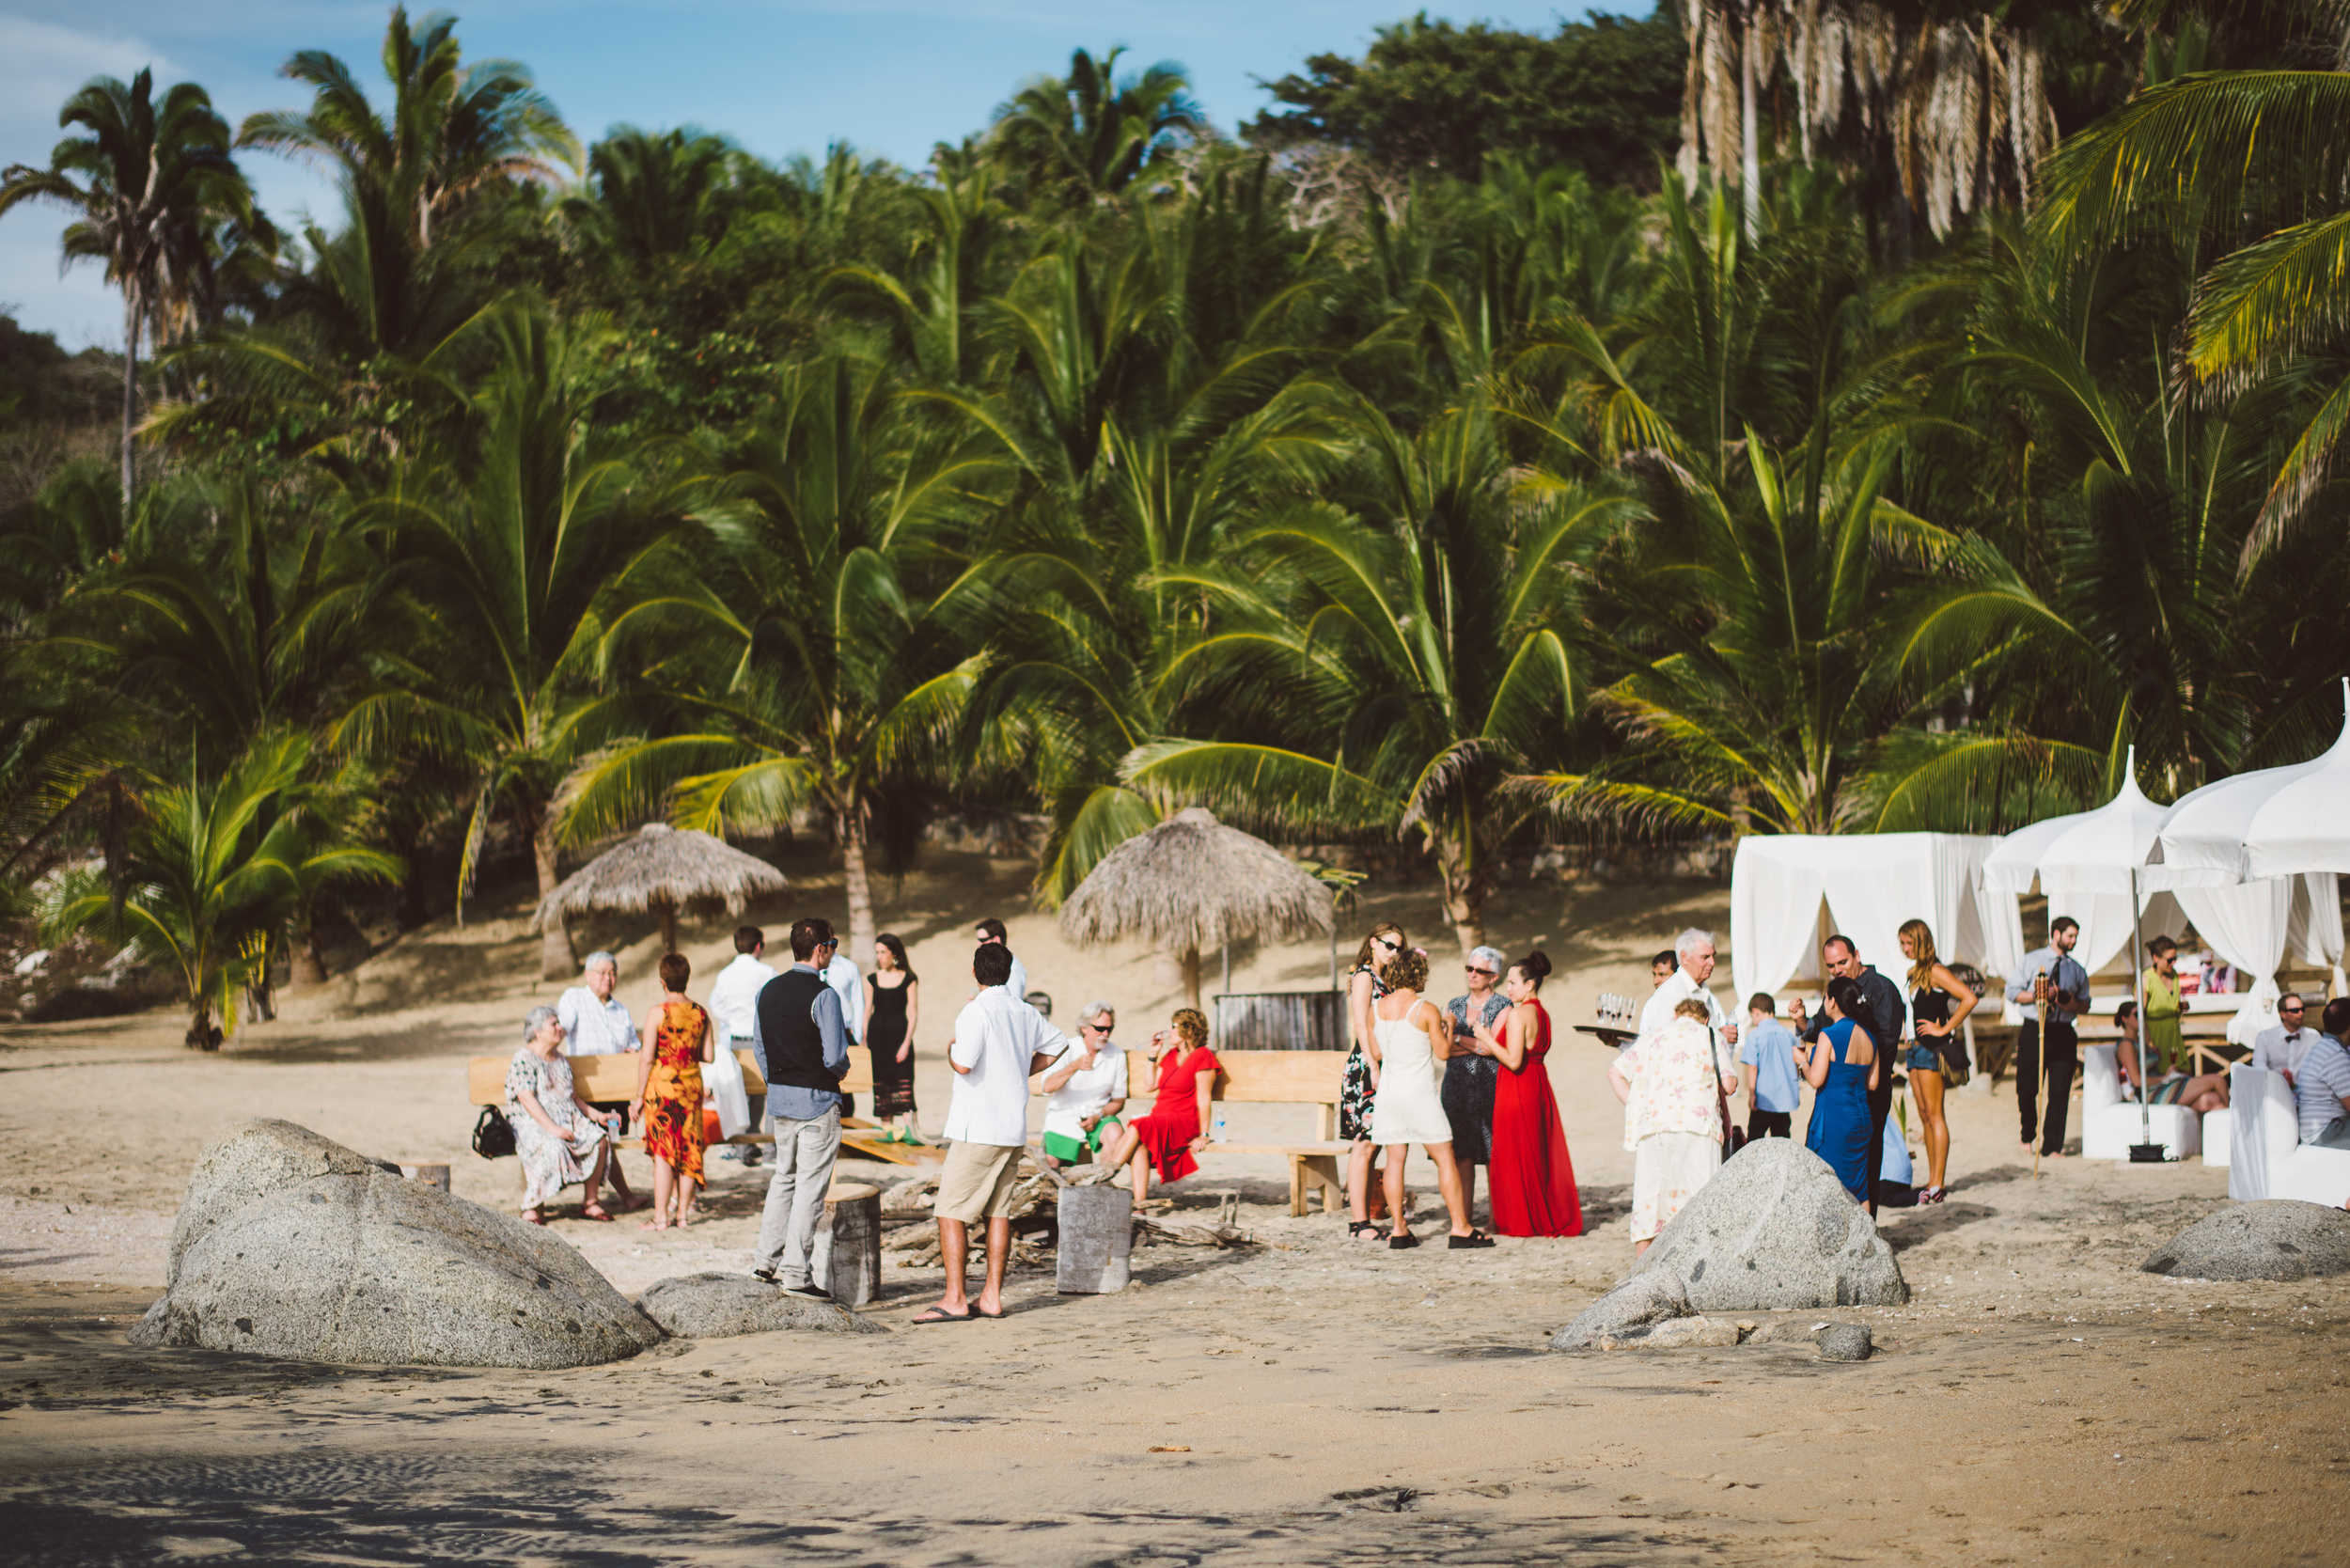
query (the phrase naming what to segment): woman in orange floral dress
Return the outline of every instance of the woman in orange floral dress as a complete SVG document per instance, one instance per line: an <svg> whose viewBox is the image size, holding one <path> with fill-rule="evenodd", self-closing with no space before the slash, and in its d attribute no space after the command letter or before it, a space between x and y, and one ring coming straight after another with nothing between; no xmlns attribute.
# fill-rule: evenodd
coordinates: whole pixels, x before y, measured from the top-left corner
<svg viewBox="0 0 2350 1568"><path fill-rule="evenodd" d="M690 976L690 962L675 951L662 957L657 969L665 992L655 1010L653 1038L642 1054L639 1088L630 1115L642 1125L646 1153L654 1161L654 1208L648 1229L682 1227L692 1219L697 1193L705 1184L701 1064L714 1059L709 1014L683 994Z"/></svg>

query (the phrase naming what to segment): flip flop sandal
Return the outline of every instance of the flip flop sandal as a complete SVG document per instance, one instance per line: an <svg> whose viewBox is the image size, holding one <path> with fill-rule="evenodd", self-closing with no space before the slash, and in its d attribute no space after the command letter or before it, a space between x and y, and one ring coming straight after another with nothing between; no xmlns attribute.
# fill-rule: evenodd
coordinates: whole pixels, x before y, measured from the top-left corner
<svg viewBox="0 0 2350 1568"><path fill-rule="evenodd" d="M1494 1238L1478 1231L1467 1236L1448 1235L1448 1249L1468 1249L1491 1247L1496 1245Z"/></svg>
<svg viewBox="0 0 2350 1568"><path fill-rule="evenodd" d="M1419 1238L1416 1235L1405 1233L1402 1234L1390 1233L1386 1244L1390 1249L1398 1250L1415 1248L1421 1245Z"/></svg>
<svg viewBox="0 0 2350 1568"><path fill-rule="evenodd" d="M978 1314L976 1308L964 1314L950 1314L938 1308L934 1307L909 1320L911 1325L918 1325L970 1323Z"/></svg>
<svg viewBox="0 0 2350 1568"><path fill-rule="evenodd" d="M975 1304L971 1310L971 1316L978 1318L991 1320L1000 1320L1007 1314L1002 1310L990 1312L978 1309Z"/></svg>

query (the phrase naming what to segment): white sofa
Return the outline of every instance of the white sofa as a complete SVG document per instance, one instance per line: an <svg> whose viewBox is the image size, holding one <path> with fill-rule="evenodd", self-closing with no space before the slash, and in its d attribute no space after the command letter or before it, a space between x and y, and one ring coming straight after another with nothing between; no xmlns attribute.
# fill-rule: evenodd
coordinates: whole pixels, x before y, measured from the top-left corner
<svg viewBox="0 0 2350 1568"><path fill-rule="evenodd" d="M2280 1074L2239 1064L2231 1070L2230 1091L2233 1124L2228 1196L2239 1202L2281 1198L2341 1207L2350 1199L2350 1152L2315 1148L2300 1144L2295 1094Z"/></svg>
<svg viewBox="0 0 2350 1568"><path fill-rule="evenodd" d="M2123 1099L2116 1061L2117 1045L2091 1045L2081 1050L2082 1091L2082 1152L2084 1158L2129 1161L2131 1146L2145 1140L2163 1144L2166 1160L2176 1161L2201 1152L2201 1115L2177 1105L2157 1105L2142 1108L2135 1099Z"/></svg>

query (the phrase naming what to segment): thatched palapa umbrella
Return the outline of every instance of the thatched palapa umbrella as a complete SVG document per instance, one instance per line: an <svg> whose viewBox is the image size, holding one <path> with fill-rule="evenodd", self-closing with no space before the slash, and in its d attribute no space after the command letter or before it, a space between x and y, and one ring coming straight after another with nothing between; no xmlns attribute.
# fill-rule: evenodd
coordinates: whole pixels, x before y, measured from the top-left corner
<svg viewBox="0 0 2350 1568"><path fill-rule="evenodd" d="M1178 955L1190 1005L1200 1005L1200 949L1240 939L1323 934L1332 929L1331 890L1276 849L1245 832L1221 824L1206 808L1189 808L1120 845L1102 859L1065 902L1059 916L1064 933L1083 947L1126 938L1139 938Z"/></svg>
<svg viewBox="0 0 2350 1568"><path fill-rule="evenodd" d="M676 921L681 910L697 915L740 912L753 895L785 891L790 884L781 871L708 834L655 822L574 872L544 899L533 916L532 930L540 929L547 920L592 911L659 911L665 952L677 950Z"/></svg>

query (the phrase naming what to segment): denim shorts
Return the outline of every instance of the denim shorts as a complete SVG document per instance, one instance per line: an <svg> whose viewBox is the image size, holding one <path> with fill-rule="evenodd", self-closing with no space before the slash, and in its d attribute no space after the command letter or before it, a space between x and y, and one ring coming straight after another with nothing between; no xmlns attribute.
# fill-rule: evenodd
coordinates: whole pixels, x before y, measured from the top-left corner
<svg viewBox="0 0 2350 1568"><path fill-rule="evenodd" d="M1933 1046L1913 1043L1907 1047L1904 1058L1904 1066L1912 1072L1920 1071L1943 1073L1944 1065L1940 1053Z"/></svg>

